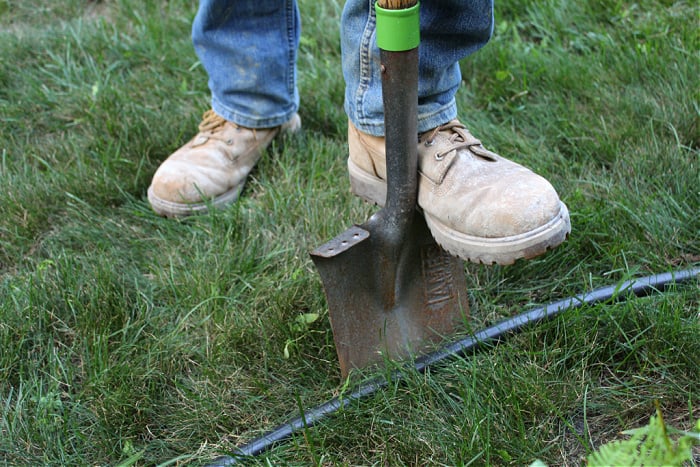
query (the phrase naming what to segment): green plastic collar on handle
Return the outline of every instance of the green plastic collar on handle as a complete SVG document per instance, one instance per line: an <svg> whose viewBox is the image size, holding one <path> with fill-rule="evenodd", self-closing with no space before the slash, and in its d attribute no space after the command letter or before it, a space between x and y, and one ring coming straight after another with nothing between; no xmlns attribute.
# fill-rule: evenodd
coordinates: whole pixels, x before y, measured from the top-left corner
<svg viewBox="0 0 700 467"><path fill-rule="evenodd" d="M380 49L394 52L411 50L419 46L420 39L419 10L419 2L410 8L402 9L387 9L380 7L378 3L375 3L376 19L376 28L377 44Z"/></svg>

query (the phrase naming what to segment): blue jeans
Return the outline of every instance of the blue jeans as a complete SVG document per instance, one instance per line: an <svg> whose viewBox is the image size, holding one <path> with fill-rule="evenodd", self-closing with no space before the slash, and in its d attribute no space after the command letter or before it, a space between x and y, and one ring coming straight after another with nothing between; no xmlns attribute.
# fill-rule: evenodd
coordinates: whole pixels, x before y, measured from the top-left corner
<svg viewBox="0 0 700 467"><path fill-rule="evenodd" d="M301 29L300 14L295 0L201 0L193 25L192 36L196 52L208 74L214 112L228 120L249 128L263 128L277 126L289 120L298 109L300 100L297 85L296 59ZM427 0L420 6L421 42L419 51L418 130L423 133L457 117L455 95L461 81L459 61L485 45L493 31L493 0ZM346 85L345 108L349 118L359 130L379 137L384 135L379 54L375 39L374 0L347 0L342 15L341 32L342 70Z"/></svg>

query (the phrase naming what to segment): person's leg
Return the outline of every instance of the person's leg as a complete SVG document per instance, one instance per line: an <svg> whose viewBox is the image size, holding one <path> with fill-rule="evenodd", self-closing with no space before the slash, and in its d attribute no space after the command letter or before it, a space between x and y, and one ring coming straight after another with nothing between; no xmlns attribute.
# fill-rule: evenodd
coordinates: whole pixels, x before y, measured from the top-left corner
<svg viewBox="0 0 700 467"><path fill-rule="evenodd" d="M426 132L457 117L455 95L461 82L459 61L483 47L490 39L493 28L493 0L466 1L462 0L431 0L421 3L420 11L421 41L419 51L419 79L418 132ZM372 0L348 0L343 11L341 23L341 41L343 72L346 83L345 108L350 119L357 128L364 133L376 136L384 136L384 126L379 55L375 37L376 19Z"/></svg>
<svg viewBox="0 0 700 467"><path fill-rule="evenodd" d="M473 262L509 264L520 258L532 258L563 242L570 231L569 212L549 182L531 171L488 150L458 121L455 95L461 81L459 61L483 46L491 36L493 24L492 0L432 0L421 5L421 39L419 53L418 124L418 204L436 241L452 254ZM376 23L372 0L348 0L343 12L341 38L346 94L345 106L349 119L348 139L349 151L348 166L352 190L357 195L377 204L383 204L386 196L386 169L379 52L375 38Z"/></svg>
<svg viewBox="0 0 700 467"><path fill-rule="evenodd" d="M296 60L301 28L299 12L295 0L252 0L224 1L202 0L192 28L192 37L195 50L208 74L213 110L226 120L248 128L268 128L281 125L289 120L298 110L299 98L296 82Z"/></svg>
<svg viewBox="0 0 700 467"><path fill-rule="evenodd" d="M196 52L209 76L212 110L205 113L197 135L163 162L154 175L148 194L149 201L156 212L169 217L177 217L207 210L209 206L225 207L237 199L249 174L275 136L283 132L295 132L301 127L298 113L299 97L296 85L296 57L300 34L300 17L295 0L251 0L225 1L202 0L193 24L192 37Z"/></svg>

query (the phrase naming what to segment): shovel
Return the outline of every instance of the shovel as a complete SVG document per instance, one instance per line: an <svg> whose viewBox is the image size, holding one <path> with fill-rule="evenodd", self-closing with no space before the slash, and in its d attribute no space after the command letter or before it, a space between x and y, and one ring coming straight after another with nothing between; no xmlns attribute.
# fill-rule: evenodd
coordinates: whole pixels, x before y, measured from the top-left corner
<svg viewBox="0 0 700 467"><path fill-rule="evenodd" d="M420 212L416 211L417 191L417 112L419 20L417 0L378 0L377 5L377 39L381 55L387 167L387 194L385 206L363 224L354 226L310 253L323 282L342 379L347 378L352 368L360 369L381 363L385 359L402 359L418 353L455 332L468 314L465 276L462 261L449 255L435 243Z"/></svg>

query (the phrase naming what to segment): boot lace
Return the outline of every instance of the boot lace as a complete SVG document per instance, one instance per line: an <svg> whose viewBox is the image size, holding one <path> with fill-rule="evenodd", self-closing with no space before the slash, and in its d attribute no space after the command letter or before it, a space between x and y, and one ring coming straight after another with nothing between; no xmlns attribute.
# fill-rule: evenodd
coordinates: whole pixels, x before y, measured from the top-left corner
<svg viewBox="0 0 700 467"><path fill-rule="evenodd" d="M472 135L465 125L455 120L444 125L437 127L430 132L424 142L425 146L432 146L435 142L436 135L441 132L449 132L451 133L448 139L448 144L440 151L435 154L436 160L441 160L448 154L453 151L463 149L467 149L474 154L491 161L496 161L497 155L483 147L481 141Z"/></svg>
<svg viewBox="0 0 700 467"><path fill-rule="evenodd" d="M240 126L232 122L228 122L227 120L220 116L210 109L203 114L202 120L198 128L200 133L204 134L211 139L216 139L231 144L232 141L219 133L222 130L226 123L229 123L236 128L241 128ZM257 134L255 129L251 129L256 140Z"/></svg>

